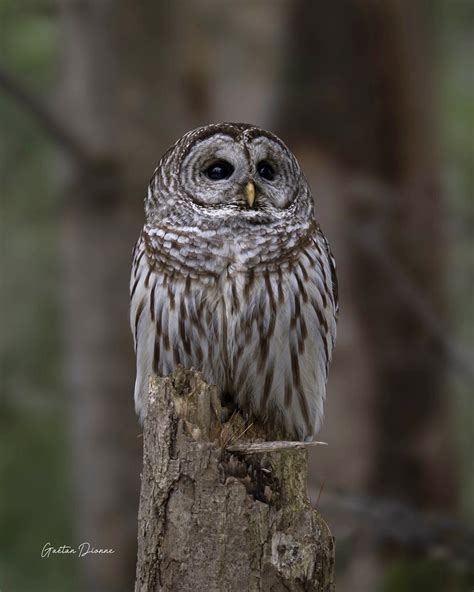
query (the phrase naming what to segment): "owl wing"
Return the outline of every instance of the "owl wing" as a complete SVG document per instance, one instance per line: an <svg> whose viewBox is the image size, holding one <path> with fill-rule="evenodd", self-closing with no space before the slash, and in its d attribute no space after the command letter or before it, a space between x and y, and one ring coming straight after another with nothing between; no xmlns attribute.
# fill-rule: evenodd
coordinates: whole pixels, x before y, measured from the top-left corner
<svg viewBox="0 0 474 592"><path fill-rule="evenodd" d="M179 363L188 368L195 367L203 372L208 383L224 385L222 357L220 353L219 327L210 305L213 299L209 291L209 283L213 283L213 278L192 278L189 269L183 273L165 271L164 266L171 251L163 247L146 225L135 247L133 254L132 272L130 280L130 321L136 355L136 378L134 395L136 411L142 423L145 415L148 393L149 377L154 374L166 377Z"/></svg>
<svg viewBox="0 0 474 592"><path fill-rule="evenodd" d="M307 245L302 247L298 263L290 272L287 287L287 296L289 303L289 344L288 357L289 377L288 384L291 379L292 403L291 413L296 431L300 439L311 439L320 428L323 418L329 367L335 343L338 308L338 289L334 258L331 253L326 239L319 226L315 226ZM286 403L289 397L289 387L287 386Z"/></svg>
<svg viewBox="0 0 474 592"><path fill-rule="evenodd" d="M269 418L275 413L290 433L302 440L311 439L318 430L322 421L328 371L336 336L337 300L337 284L334 261L331 255L325 237L316 225L304 245L300 248L297 260L290 265L284 265L276 272L265 272L257 278L251 274L244 284L239 302L246 304L238 307L233 334L236 345L233 360L234 386L241 409L251 407L254 413L264 419Z"/></svg>
<svg viewBox="0 0 474 592"><path fill-rule="evenodd" d="M322 232L318 226L316 234L320 236L323 243L325 252L328 259L332 288L332 296L334 311L335 316L337 321L339 310L338 287L338 283L336 271L336 264L335 259L332 253L328 242L325 236Z"/></svg>
<svg viewBox="0 0 474 592"><path fill-rule="evenodd" d="M149 378L153 371L153 361L155 337L154 312L155 285L151 277L153 270L148 261L143 233L141 233L133 251L132 260L132 269L130 281L130 322L136 356L136 378L134 396L136 412L143 423L145 412L145 404L148 391Z"/></svg>
<svg viewBox="0 0 474 592"><path fill-rule="evenodd" d="M329 367L335 342L338 304L337 294L338 290L334 259L330 252L327 240L317 225L307 246L302 248L298 265L293 268L292 275L297 279L289 282L290 315L289 350L293 398L293 415L297 433L301 439L311 439L320 428L323 418Z"/></svg>

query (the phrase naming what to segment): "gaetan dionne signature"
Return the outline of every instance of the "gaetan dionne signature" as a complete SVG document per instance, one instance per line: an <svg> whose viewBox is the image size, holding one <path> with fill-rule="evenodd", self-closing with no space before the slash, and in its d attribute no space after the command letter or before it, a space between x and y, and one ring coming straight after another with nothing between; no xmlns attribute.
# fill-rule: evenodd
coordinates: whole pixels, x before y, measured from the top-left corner
<svg viewBox="0 0 474 592"><path fill-rule="evenodd" d="M51 542L46 542L41 551L41 558L49 558L53 555L74 555L81 558L91 555L101 555L114 554L116 550L112 549L96 548L88 542L83 542L76 547L72 547L68 545L62 545L58 547L53 546Z"/></svg>

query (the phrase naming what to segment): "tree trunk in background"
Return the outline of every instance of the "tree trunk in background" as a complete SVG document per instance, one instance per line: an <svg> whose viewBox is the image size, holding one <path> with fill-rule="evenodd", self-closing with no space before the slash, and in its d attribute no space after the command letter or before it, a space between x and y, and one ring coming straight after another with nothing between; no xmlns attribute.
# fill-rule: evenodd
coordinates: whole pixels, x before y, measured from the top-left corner
<svg viewBox="0 0 474 592"><path fill-rule="evenodd" d="M71 397L72 466L77 504L75 515L78 541L89 541L94 547L115 549L113 555L89 557L80 564L82 587L93 592L124 592L132 587L135 552L135 518L138 502L141 441L138 437L141 431L134 416L132 401L134 366L127 322L127 283L131 248L139 227L140 215L139 202L131 189L131 168L126 161L123 140L125 115L119 103L121 87L118 58L115 52L115 31L110 2L81 2L63 1L61 5L63 26L61 95L63 115L82 139L90 155L90 162L76 164L67 179L63 229L66 361L68 385Z"/></svg>
<svg viewBox="0 0 474 592"><path fill-rule="evenodd" d="M422 294L422 307L434 309L436 321L442 317L443 279L443 242L440 230L440 193L430 87L430 40L426 30L429 14L419 12L420 5L408 5L398 0L380 3L343 0L333 4L296 2L292 19L292 48L283 85L287 91L282 103L279 129L302 161L316 196L316 211L335 250L341 287L340 333L330 377L326 421L321 437L329 442L324 465L318 458L319 476L326 480L326 487L336 486L393 497L421 508L451 510L457 499L447 408L444 386L445 366L439 338L421 316L407 282Z"/></svg>

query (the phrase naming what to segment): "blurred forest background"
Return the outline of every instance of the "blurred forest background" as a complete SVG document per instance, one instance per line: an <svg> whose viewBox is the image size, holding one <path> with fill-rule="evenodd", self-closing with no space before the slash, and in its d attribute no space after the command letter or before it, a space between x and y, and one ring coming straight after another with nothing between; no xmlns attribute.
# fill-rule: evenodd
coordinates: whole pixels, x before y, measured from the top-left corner
<svg viewBox="0 0 474 592"><path fill-rule="evenodd" d="M320 437L330 445L311 454L311 495L336 537L337 592L465 591L473 588L474 542L473 259L474 175L473 1L467 0L384 1L362 0L262 0L179 2L147 0L0 0L0 234L1 238L0 427L0 591L7 592L122 592L132 590L141 454L140 430L133 412L134 359L127 317L131 250L143 220L143 201L148 181L163 151L188 129L214 121L254 122L281 135L298 157L314 191L317 213L338 261L341 308L338 341L330 377L325 426ZM65 555L39 557L44 543L75 545L83 541L116 551L114 555L80 559Z"/></svg>

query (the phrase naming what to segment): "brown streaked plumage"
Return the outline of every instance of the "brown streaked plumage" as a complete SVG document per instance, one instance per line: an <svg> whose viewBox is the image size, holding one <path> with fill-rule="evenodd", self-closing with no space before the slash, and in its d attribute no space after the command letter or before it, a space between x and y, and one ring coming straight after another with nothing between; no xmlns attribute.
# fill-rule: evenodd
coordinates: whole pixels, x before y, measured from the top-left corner
<svg viewBox="0 0 474 592"><path fill-rule="evenodd" d="M334 262L326 239L314 218L313 199L297 161L282 141L271 133L247 124L214 124L188 133L165 153L153 175L145 202L146 222L133 253L131 281L131 321L137 358L135 397L136 408L142 420L146 410L149 374L168 375L178 363L201 370L208 382L215 384L249 416L254 415L265 421L280 423L291 438L312 439L322 420L328 368L335 340L337 311L337 285Z"/></svg>

